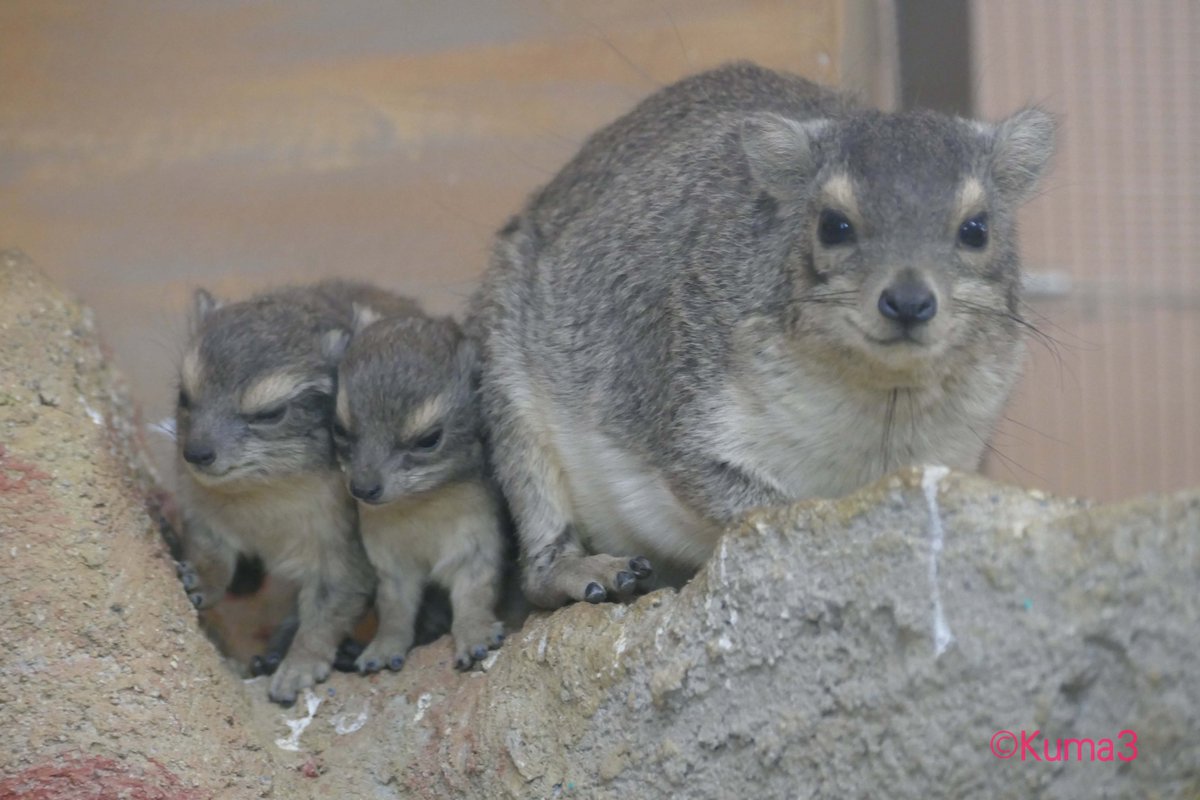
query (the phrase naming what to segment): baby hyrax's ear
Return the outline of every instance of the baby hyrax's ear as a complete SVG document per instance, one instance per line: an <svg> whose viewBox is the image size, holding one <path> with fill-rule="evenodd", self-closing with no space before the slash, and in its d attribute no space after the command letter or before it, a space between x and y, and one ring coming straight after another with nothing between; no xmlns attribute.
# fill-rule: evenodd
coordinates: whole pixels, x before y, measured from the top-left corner
<svg viewBox="0 0 1200 800"><path fill-rule="evenodd" d="M198 326L213 312L220 308L224 304L203 288L197 288L193 294L193 323Z"/></svg>
<svg viewBox="0 0 1200 800"><path fill-rule="evenodd" d="M320 342L320 354L328 365L335 366L340 362L349 344L351 336L350 332L341 328L334 328L322 334Z"/></svg>
<svg viewBox="0 0 1200 800"><path fill-rule="evenodd" d="M805 184L820 166L819 142L822 135L832 127L830 120L820 119L801 122L766 112L751 115L741 122L740 139L753 177L767 192L778 199L788 199L799 194Z"/></svg>
<svg viewBox="0 0 1200 800"><path fill-rule="evenodd" d="M1030 197L1053 154L1056 122L1050 114L1040 108L1032 107L1018 111L995 126L992 131L991 171L993 180L1000 193L1014 202L1022 202Z"/></svg>
<svg viewBox="0 0 1200 800"><path fill-rule="evenodd" d="M356 335L362 332L364 329L382 318L382 315L374 309L366 305L358 303L353 303L353 333Z"/></svg>

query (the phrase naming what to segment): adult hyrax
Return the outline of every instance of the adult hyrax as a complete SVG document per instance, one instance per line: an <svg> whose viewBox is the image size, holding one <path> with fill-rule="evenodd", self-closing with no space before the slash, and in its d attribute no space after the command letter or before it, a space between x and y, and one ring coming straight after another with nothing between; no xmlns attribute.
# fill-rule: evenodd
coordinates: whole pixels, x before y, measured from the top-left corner
<svg viewBox="0 0 1200 800"><path fill-rule="evenodd" d="M365 309L357 331L340 365L334 435L350 492L359 502L360 528L368 556L378 575L377 604L379 630L356 662L362 672L401 668L414 639L418 610L424 590L430 582L449 591L456 666L465 670L503 641L503 627L495 615L504 551L502 502L485 469L476 391L477 351L453 320L408 315L378 318Z"/></svg>
<svg viewBox="0 0 1200 800"><path fill-rule="evenodd" d="M1041 110L1026 109L993 126L925 111L890 113L858 108L843 95L795 77L741 62L668 86L589 139L580 152L499 234L485 282L473 302L473 329L483 342L482 396L497 472L518 526L526 591L533 602L550 607L582 598L595 602L631 591L652 563L659 577L685 578L710 554L723 526L750 508L848 492L904 464L928 462L974 470L1016 377L1022 353L1015 209L1029 196L1052 151L1053 120Z"/></svg>
<svg viewBox="0 0 1200 800"><path fill-rule="evenodd" d="M300 690L327 678L337 647L366 608L375 582L356 528L356 512L337 468L330 433L334 404L336 364L349 338L355 302L378 301L377 290L358 284L333 281L312 287L281 290L223 306L202 290L195 295L194 332L181 364L176 417L180 507L182 512L184 557L180 575L195 607L210 608L225 594L239 556L258 557L268 572L298 583L298 626L282 627L296 633L270 684L269 695L276 702L291 703Z"/></svg>

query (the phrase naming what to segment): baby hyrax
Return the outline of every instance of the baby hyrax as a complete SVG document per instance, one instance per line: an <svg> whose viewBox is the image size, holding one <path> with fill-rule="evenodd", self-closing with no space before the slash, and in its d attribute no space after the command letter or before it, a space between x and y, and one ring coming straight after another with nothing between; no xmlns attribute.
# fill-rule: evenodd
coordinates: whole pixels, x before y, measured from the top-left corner
<svg viewBox="0 0 1200 800"><path fill-rule="evenodd" d="M289 650L272 678L268 695L277 702L290 703L302 689L327 678L338 645L364 611L374 587L374 577L356 529L356 510L338 471L329 430L333 417L336 365L352 329L354 303L375 299L377 290L353 283L327 282L308 288L285 289L223 306L202 290L196 294L193 335L181 363L176 420L180 502L183 519L183 582L195 607L210 608L224 595L240 555L259 557L268 572L298 584L298 625Z"/></svg>
<svg viewBox="0 0 1200 800"><path fill-rule="evenodd" d="M503 641L503 628L495 614L503 558L502 513L498 494L486 475L475 391L477 368L476 348L452 320L412 316L379 318L364 309L356 333L340 364L334 436L350 493L358 500L360 528L367 553L378 577L376 608L380 617L378 633L356 662L362 672L400 668L414 640L414 625L423 591L429 581L449 590L456 666L466 669Z"/></svg>
<svg viewBox="0 0 1200 800"><path fill-rule="evenodd" d="M472 332L482 343L481 399L497 476L517 523L527 594L543 606L628 595L650 570L677 583L711 554L723 528L750 508L847 493L905 464L933 463L974 470L1018 373L1022 350L1015 212L1032 191L1052 152L1053 122L1042 110L1026 109L995 125L921 111L889 113L857 107L849 97L793 76L741 63L697 75L662 90L589 139L575 158L500 232L485 281L472 306Z"/></svg>

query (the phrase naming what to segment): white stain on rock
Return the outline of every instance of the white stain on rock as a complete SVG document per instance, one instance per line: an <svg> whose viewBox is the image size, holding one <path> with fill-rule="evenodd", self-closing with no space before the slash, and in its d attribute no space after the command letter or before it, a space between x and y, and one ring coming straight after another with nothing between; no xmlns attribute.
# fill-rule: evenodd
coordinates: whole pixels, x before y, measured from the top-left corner
<svg viewBox="0 0 1200 800"><path fill-rule="evenodd" d="M429 693L424 693L419 696L417 704L417 711L413 719L414 724L422 720L426 712L432 703L432 695Z"/></svg>
<svg viewBox="0 0 1200 800"><path fill-rule="evenodd" d="M923 471L922 485L929 514L930 538L930 551L928 571L932 597L933 617L933 635L935 651L935 657L942 655L954 638L946 619L940 591L939 578L939 562L944 542L944 529L938 503L938 489L941 481L949 472L949 468L942 466L926 466Z"/></svg>
<svg viewBox="0 0 1200 800"><path fill-rule="evenodd" d="M367 722L369 718L368 711L365 709L353 716L350 712L342 712L333 716L330 721L333 725L336 733L340 735L345 735L354 733L361 729Z"/></svg>
<svg viewBox="0 0 1200 800"><path fill-rule="evenodd" d="M284 719L285 724L290 728L291 732L288 737L276 739L275 744L281 749L298 753L300 749L300 737L314 719L317 711L323 700L311 691L306 689L305 693L306 715L294 720Z"/></svg>

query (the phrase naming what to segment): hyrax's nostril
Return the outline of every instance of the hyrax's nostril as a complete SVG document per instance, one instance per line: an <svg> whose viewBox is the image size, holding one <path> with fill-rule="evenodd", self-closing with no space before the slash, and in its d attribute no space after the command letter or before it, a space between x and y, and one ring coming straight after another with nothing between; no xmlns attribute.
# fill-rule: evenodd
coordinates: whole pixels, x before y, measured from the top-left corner
<svg viewBox="0 0 1200 800"><path fill-rule="evenodd" d="M353 496L358 499L367 502L373 502L377 500L381 497L383 491L382 486L378 482L364 486L364 485L352 481L350 485L350 491Z"/></svg>
<svg viewBox="0 0 1200 800"><path fill-rule="evenodd" d="M879 312L885 317L906 326L927 322L935 316L937 311L936 295L922 282L904 281L888 287L881 293L878 303Z"/></svg>
<svg viewBox="0 0 1200 800"><path fill-rule="evenodd" d="M185 461L196 466L207 466L212 464L216 458L215 450L210 445L189 443L184 446L183 455Z"/></svg>

